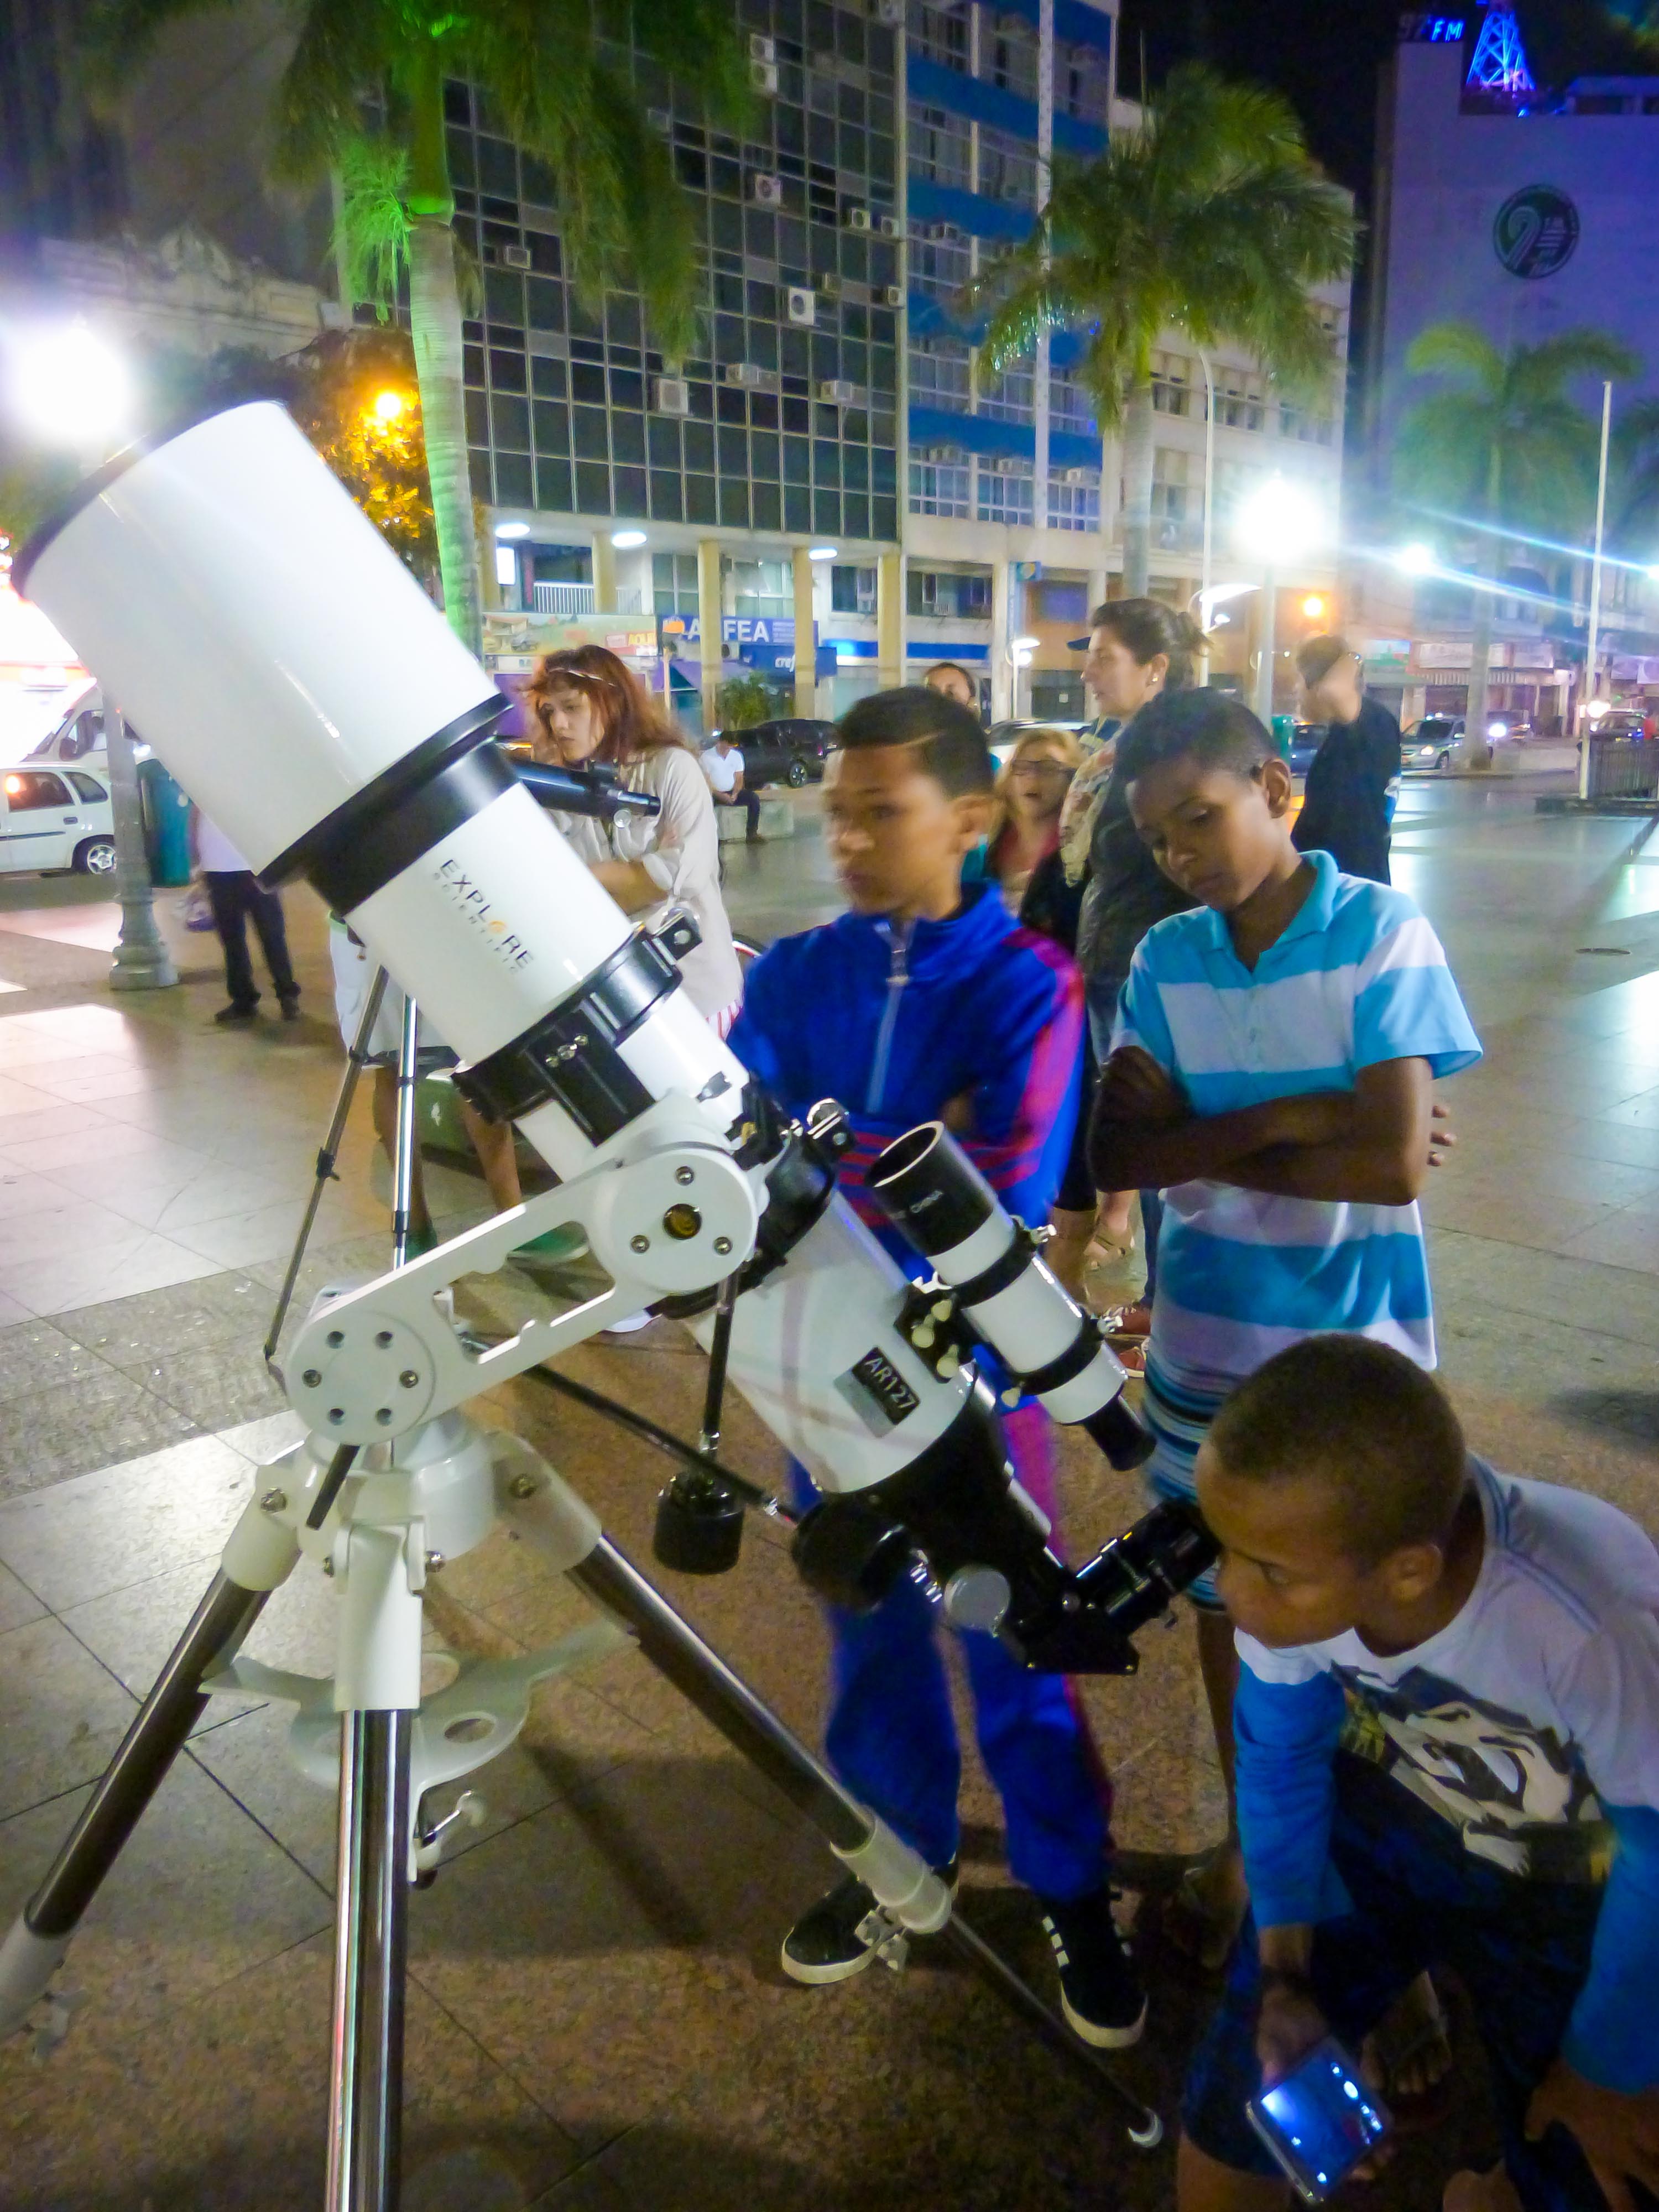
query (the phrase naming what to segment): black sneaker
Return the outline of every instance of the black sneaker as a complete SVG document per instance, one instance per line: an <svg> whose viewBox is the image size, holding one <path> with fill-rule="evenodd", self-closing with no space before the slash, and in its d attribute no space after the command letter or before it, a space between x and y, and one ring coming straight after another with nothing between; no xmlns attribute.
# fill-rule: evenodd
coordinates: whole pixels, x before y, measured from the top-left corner
<svg viewBox="0 0 1659 2212"><path fill-rule="evenodd" d="M253 1023L258 1018L256 1006L245 1006L231 1004L220 1010L213 1018L216 1024L224 1026L242 1025Z"/></svg>
<svg viewBox="0 0 1659 2212"><path fill-rule="evenodd" d="M281 1018L286 1022L297 1022L302 1018L297 995L281 1000Z"/></svg>
<svg viewBox="0 0 1659 2212"><path fill-rule="evenodd" d="M1068 1902L1042 1900L1042 1923L1055 1954L1061 1989L1061 2008L1067 2023L1085 2042L1101 2049L1124 2049L1141 2039L1146 2015L1146 2000L1139 1976L1112 1917L1109 1887L1103 1886L1084 1898Z"/></svg>
<svg viewBox="0 0 1659 2212"><path fill-rule="evenodd" d="M862 1937L860 1929L878 1907L872 1891L855 1875L848 1875L794 1923L784 1940L780 1958L785 1973L803 1985L822 1985L848 1978L866 1968L878 1956L877 1944ZM957 1863L953 1859L948 1867L938 1870L955 1896Z"/></svg>

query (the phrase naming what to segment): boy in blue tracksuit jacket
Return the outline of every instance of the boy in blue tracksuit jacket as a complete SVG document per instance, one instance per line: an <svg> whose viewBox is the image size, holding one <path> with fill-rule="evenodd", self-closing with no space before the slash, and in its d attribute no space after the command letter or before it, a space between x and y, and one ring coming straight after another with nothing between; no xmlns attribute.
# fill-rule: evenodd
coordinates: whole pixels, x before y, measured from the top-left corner
<svg viewBox="0 0 1659 2212"><path fill-rule="evenodd" d="M962 885L963 861L986 832L995 767L975 717L955 702L920 689L866 699L842 720L823 783L826 841L852 910L834 923L780 941L750 969L732 1047L782 1104L799 1115L825 1097L843 1103L855 1136L839 1171L846 1196L904 1267L918 1274L925 1266L867 1201L862 1176L884 1145L921 1121L944 1117L1014 1213L1036 1224L1045 1220L1069 1151L1077 1108L1082 1014L1080 981L1066 955L1010 917L994 885ZM981 1754L1003 1799L1012 1870L1038 1895L1060 1968L1064 2012L1079 2033L1103 2048L1133 2042L1144 2024L1145 1996L1109 1916L1108 1784L1064 1680L1025 1671L988 1634L963 1636ZM832 1612L834 1690L826 1751L843 1780L934 1866L954 1872L960 1760L932 1600L908 1581L869 1614ZM858 1932L873 1899L850 1875L791 1929L782 1952L786 1972L813 1984L859 1972L874 1954ZM1051 1513L1054 1468L1048 1417L1033 1403L1004 1418L1022 1485Z"/></svg>

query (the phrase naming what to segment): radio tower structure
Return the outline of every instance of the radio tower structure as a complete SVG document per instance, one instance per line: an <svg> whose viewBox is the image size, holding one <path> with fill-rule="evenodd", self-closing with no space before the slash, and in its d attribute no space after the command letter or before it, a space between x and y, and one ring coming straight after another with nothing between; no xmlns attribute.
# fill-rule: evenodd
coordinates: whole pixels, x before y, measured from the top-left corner
<svg viewBox="0 0 1659 2212"><path fill-rule="evenodd" d="M1525 96L1537 89L1528 69L1519 26L1511 6L1500 3L1488 7L1466 81L1466 91L1498 98Z"/></svg>

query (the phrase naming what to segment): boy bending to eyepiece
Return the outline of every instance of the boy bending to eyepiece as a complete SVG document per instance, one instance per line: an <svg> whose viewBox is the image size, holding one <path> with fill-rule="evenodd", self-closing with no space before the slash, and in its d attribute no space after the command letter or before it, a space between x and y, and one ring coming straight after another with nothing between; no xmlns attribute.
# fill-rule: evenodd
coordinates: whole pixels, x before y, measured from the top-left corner
<svg viewBox="0 0 1659 2212"><path fill-rule="evenodd" d="M1505 2157L1493 2175L1457 2177L1444 2200L1456 2212L1636 2212L1659 2188L1659 1553L1644 1532L1612 1506L1571 1489L1503 1476L1468 1452L1452 1407L1431 1377L1395 1351L1349 1335L1309 1339L1267 1363L1231 1396L1197 1453L1198 1498L1222 1549L1217 1579L1243 1662L1235 1707L1238 1818L1253 1907L1232 1958L1222 2005L1189 2073L1179 2166L1179 2212L1266 2212L1288 2200L1245 2116L1245 2104L1332 2030L1354 2050L1415 1976L1437 1961L1453 1966L1468 1990L1490 2064Z"/></svg>

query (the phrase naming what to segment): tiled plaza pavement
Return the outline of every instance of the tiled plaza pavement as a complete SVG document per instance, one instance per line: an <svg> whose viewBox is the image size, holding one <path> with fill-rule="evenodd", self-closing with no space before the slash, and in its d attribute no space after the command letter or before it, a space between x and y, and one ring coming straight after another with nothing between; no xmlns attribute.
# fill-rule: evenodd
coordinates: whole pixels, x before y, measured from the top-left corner
<svg viewBox="0 0 1659 2212"><path fill-rule="evenodd" d="M489 1814L411 1914L406 2204L476 2212L534 2203L572 2212L1167 2205L1170 2156L1137 2157L1111 2119L965 1973L923 1950L909 1972L808 1993L778 1973L778 1937L834 1869L814 1838L630 1653L538 1692L526 1737L476 1780ZM191 977L180 991L116 999L105 988L112 913L79 884L40 883L0 891L0 1908L7 1917L32 1887L207 1579L259 1462L295 1432L258 1352L338 1073L319 914L289 895L308 1018L229 1036L213 1030L212 939L176 939ZM1477 1444L1504 1464L1595 1488L1650 1522L1659 1390L1659 870L1638 824L1536 821L1523 794L1466 787L1407 794L1396 869L1441 927L1489 1049L1485 1066L1449 1088L1462 1146L1430 1200L1444 1366ZM230 1699L212 1706L83 1929L64 1979L82 1996L68 2042L41 2061L19 2043L0 2051L0 2209L14 2212L215 2212L319 2204L332 1863L331 1804L285 1764L283 1711ZM1140 1678L1084 1687L1117 1784L1120 1840L1144 1850L1198 1847L1217 1834L1220 1805L1185 1627L1146 1634ZM818 1620L769 1528L752 1524L737 1572L671 1594L799 1730L817 1730L824 1656ZM564 1589L501 1534L434 1579L429 1638L459 1652L508 1652L550 1640L581 1616ZM537 1442L642 1562L663 1462L523 1379L484 1411ZM701 1360L682 1332L661 1324L563 1364L684 1433L696 1429ZM306 1285L382 1261L385 1187L360 1103L320 1224ZM794 845L732 857L729 896L739 924L765 935L823 911L829 895L809 802ZM1041 1978L1048 1949L1001 1869L995 1802L970 1762L964 1887L969 1915ZM1153 2032L1124 2071L1167 2112L1206 1997L1152 1945ZM1368 2200L1386 2212L1438 2203L1437 2177L1487 2138L1479 2094L1450 2130L1414 2143ZM251 1653L319 1672L329 1659L328 1586L302 1575L269 1607ZM1133 1487L1068 1442L1069 1528L1080 1547L1134 1510ZM738 1407L726 1443L739 1465L774 1477L777 1453ZM508 1273L463 1298L498 1320L534 1302L528 1280ZM478 1212L478 1185L440 1170L434 1202L456 1224Z"/></svg>

